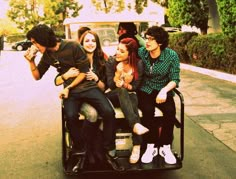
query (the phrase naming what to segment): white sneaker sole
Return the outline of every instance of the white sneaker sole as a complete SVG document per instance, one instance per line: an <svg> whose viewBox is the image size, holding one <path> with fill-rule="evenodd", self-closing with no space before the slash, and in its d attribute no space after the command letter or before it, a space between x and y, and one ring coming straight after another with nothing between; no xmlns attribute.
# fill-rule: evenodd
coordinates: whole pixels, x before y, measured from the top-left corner
<svg viewBox="0 0 236 179"><path fill-rule="evenodd" d="M144 153L141 159L141 162L144 163L151 163L152 162L154 157L158 155L158 151L157 148L154 148L152 155L153 156L148 157L144 157L146 152Z"/></svg>

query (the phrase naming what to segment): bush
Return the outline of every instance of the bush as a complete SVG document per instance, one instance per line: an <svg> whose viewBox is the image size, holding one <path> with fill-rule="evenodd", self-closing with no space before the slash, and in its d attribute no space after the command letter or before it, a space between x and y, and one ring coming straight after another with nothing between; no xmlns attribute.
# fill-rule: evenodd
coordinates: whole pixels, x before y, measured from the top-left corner
<svg viewBox="0 0 236 179"><path fill-rule="evenodd" d="M193 38L187 43L187 49L188 55L190 59L191 64L197 66L210 69L218 70L233 74L236 74L236 55L235 51L236 45L235 41L233 41L228 37L227 37L222 34L208 34L210 35L206 35L202 36L200 35Z"/></svg>
<svg viewBox="0 0 236 179"><path fill-rule="evenodd" d="M200 35L196 33L190 32L184 32L180 33L171 33L170 36L169 47L176 51L180 58L180 62L189 64L200 67L222 71L227 73L236 74L236 55L235 51L236 47L236 40L233 39L221 33L216 34Z"/></svg>
<svg viewBox="0 0 236 179"><path fill-rule="evenodd" d="M24 34L15 34L7 36L7 38L6 38L8 43L12 43L20 41L26 39L26 35Z"/></svg>
<svg viewBox="0 0 236 179"><path fill-rule="evenodd" d="M181 62L186 63L191 63L187 52L186 45L189 40L194 36L197 36L198 34L194 32L178 32L176 33L170 33L169 47L176 51L178 54Z"/></svg>

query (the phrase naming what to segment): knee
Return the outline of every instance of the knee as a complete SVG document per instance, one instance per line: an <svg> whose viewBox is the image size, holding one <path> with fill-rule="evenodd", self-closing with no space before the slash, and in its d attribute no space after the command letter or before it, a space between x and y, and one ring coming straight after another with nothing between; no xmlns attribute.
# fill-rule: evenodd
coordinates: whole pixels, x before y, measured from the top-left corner
<svg viewBox="0 0 236 179"><path fill-rule="evenodd" d="M80 113L84 115L86 119L90 122L96 122L97 120L98 114L95 108L90 105L86 103L85 103L81 106Z"/></svg>
<svg viewBox="0 0 236 179"><path fill-rule="evenodd" d="M96 110L94 110L96 109L92 110L85 114L85 118L90 122L96 122L98 117L98 114Z"/></svg>
<svg viewBox="0 0 236 179"><path fill-rule="evenodd" d="M115 112L112 106L110 105L106 105L108 106L104 106L104 112L105 113L101 114L102 118L114 118L115 116Z"/></svg>

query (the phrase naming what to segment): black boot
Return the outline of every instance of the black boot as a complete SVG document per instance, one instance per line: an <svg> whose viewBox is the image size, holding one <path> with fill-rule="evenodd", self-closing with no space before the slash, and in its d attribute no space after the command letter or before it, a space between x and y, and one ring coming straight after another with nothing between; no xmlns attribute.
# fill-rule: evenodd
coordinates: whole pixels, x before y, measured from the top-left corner
<svg viewBox="0 0 236 179"><path fill-rule="evenodd" d="M72 169L73 170L71 171L76 173L84 169L84 166L86 158L86 152L82 152L84 153L78 153L74 154L76 153L72 154L75 156L73 156L76 160L77 161L75 165Z"/></svg>
<svg viewBox="0 0 236 179"><path fill-rule="evenodd" d="M71 153L71 154L68 161L67 170L69 172L72 174L78 173L79 172L83 170L84 168L86 157L86 152L81 152L73 150Z"/></svg>
<svg viewBox="0 0 236 179"><path fill-rule="evenodd" d="M115 156L108 155L110 154L108 153L105 154L107 162L110 166L111 166L113 170L120 172L125 171L125 168L119 164L118 159L118 158L115 154Z"/></svg>

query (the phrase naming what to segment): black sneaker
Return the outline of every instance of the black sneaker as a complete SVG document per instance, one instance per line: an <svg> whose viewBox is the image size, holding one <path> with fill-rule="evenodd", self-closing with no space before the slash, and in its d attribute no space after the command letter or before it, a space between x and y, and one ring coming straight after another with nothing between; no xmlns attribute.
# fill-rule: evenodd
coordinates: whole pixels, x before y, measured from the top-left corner
<svg viewBox="0 0 236 179"><path fill-rule="evenodd" d="M72 173L77 173L83 170L84 168L86 157L86 152L73 152L70 157L69 161L68 170L69 171Z"/></svg>
<svg viewBox="0 0 236 179"><path fill-rule="evenodd" d="M112 168L112 169L116 171L121 172L125 170L125 168L118 163L118 158L119 157L115 156L114 157L108 154L106 154L106 159L108 163Z"/></svg>
<svg viewBox="0 0 236 179"><path fill-rule="evenodd" d="M83 154L81 155L77 155L76 157L77 161L76 165L72 168L72 171L76 173L84 169L84 167L86 156L87 155Z"/></svg>

